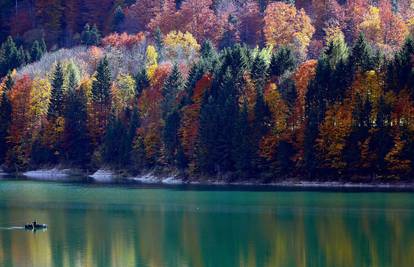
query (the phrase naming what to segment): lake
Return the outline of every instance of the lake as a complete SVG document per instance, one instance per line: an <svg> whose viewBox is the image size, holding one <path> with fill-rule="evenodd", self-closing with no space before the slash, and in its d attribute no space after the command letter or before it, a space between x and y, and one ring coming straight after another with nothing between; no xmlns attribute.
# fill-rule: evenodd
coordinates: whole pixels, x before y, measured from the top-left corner
<svg viewBox="0 0 414 267"><path fill-rule="evenodd" d="M414 193L361 193L282 191L252 188L204 187L162 187L107 185L90 184L0 180L0 266L6 267L89 266L146 266L150 267L177 266L212 267L257 266L303 267L307 266L324 267L361 267L365 266L404 267L414 267ZM9 227L20 226L33 219L49 225L47 231L32 232Z"/></svg>

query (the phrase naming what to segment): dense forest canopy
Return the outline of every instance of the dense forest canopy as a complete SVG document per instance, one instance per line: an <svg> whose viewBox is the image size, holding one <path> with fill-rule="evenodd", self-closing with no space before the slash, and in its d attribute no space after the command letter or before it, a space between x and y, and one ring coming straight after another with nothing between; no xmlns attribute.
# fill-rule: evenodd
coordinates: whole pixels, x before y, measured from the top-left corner
<svg viewBox="0 0 414 267"><path fill-rule="evenodd" d="M414 0L289 1L243 0L141 0L137 1L91 0L22 1L3 1L0 5L0 77L0 161L9 170L20 170L45 165L64 164L90 169L106 166L137 172L155 169L174 171L193 177L217 176L226 179L254 179L269 181L286 177L409 177L414 171L414 43L411 37L414 32Z"/></svg>

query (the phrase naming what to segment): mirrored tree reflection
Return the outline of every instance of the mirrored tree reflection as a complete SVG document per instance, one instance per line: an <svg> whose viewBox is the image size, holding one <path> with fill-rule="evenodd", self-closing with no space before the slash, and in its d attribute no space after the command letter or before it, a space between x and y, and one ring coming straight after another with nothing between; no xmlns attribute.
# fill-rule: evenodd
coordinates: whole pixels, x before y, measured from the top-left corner
<svg viewBox="0 0 414 267"><path fill-rule="evenodd" d="M10 267L21 266L163 266L192 266L196 267L217 266L267 267L274 266L292 267L329 266L343 267L362 266L389 266L412 267L414 262L414 198L409 194L381 193L372 194L356 193L262 192L191 191L154 189L144 189L65 187L54 184L45 184L37 187L5 188L0 184L0 226L21 224L31 217L51 225L46 232L28 232L21 230L0 230L0 266Z"/></svg>

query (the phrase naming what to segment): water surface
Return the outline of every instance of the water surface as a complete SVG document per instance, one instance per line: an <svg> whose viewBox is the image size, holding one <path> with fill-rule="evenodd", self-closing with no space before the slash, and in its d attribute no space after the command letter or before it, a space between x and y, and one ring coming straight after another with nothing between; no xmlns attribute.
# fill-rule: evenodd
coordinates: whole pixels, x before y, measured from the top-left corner
<svg viewBox="0 0 414 267"><path fill-rule="evenodd" d="M362 193L229 190L220 187L212 190L176 187L162 188L139 188L127 186L101 186L90 184L78 184L25 181L0 181L0 266L8 267L87 266L177 266L212 267L225 266L338 267L362 267L366 266L403 267L414 267L414 193ZM31 232L7 227L20 226L34 218L50 226L46 232Z"/></svg>

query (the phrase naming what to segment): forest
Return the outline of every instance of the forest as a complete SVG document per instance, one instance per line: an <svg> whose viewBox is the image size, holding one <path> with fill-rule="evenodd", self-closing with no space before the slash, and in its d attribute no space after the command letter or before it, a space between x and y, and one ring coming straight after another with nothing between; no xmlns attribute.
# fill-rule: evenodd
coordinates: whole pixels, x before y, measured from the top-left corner
<svg viewBox="0 0 414 267"><path fill-rule="evenodd" d="M312 0L280 1L258 0L28 0L15 1L7 0L0 4L0 162L5 170L17 172L47 166L70 166L90 171L103 167L135 174L151 170L177 173L190 179L216 178L228 181L247 180L270 182L289 178L354 180L363 179L410 179L414 173L414 0Z"/></svg>

